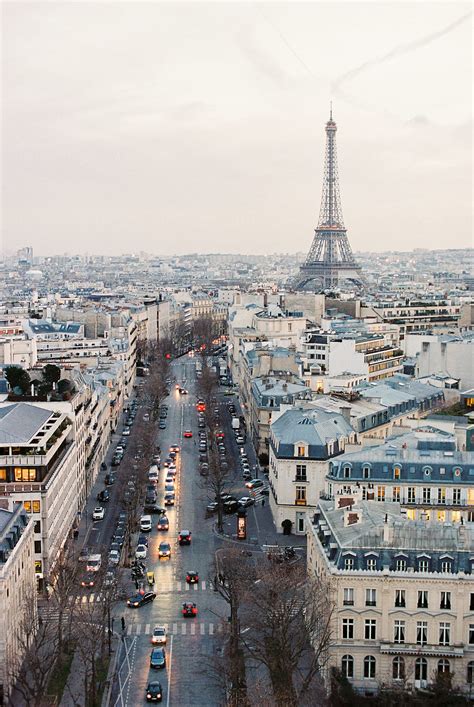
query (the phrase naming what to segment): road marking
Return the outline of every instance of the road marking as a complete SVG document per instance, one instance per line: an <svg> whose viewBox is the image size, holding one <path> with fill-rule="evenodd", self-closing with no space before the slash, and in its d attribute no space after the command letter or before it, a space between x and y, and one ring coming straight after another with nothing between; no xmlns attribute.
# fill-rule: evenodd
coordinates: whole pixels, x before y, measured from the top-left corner
<svg viewBox="0 0 474 707"><path fill-rule="evenodd" d="M198 584L194 584L193 587L194 587L194 591L197 591L198 589Z"/></svg>
<svg viewBox="0 0 474 707"><path fill-rule="evenodd" d="M191 631L191 635L195 635L196 631L196 627L194 623L190 626Z"/></svg>
<svg viewBox="0 0 474 707"><path fill-rule="evenodd" d="M177 623L173 623L173 627L172 632L173 634L177 634L178 630Z"/></svg>
<svg viewBox="0 0 474 707"><path fill-rule="evenodd" d="M209 635L213 635L214 633L214 626L211 622L209 625Z"/></svg>
<svg viewBox="0 0 474 707"><path fill-rule="evenodd" d="M202 581L201 584L203 592L204 591L206 590L206 581Z"/></svg>
<svg viewBox="0 0 474 707"><path fill-rule="evenodd" d="M185 635L186 633L186 625L184 622L181 627L181 635Z"/></svg>
<svg viewBox="0 0 474 707"><path fill-rule="evenodd" d="M136 635L140 635L141 631L141 628L142 624L140 623L136 625Z"/></svg>
<svg viewBox="0 0 474 707"><path fill-rule="evenodd" d="M221 633L223 629L222 625L220 622L217 626L217 633Z"/></svg>
<svg viewBox="0 0 474 707"><path fill-rule="evenodd" d="M144 631L144 632L147 636L150 632L150 624L146 624Z"/></svg>
<svg viewBox="0 0 474 707"><path fill-rule="evenodd" d="M133 625L129 625L127 629L127 635L129 635L130 636L132 632Z"/></svg>
<svg viewBox="0 0 474 707"><path fill-rule="evenodd" d="M170 645L168 663L168 676L167 695L167 699L166 703L167 707L169 707L170 703L171 683L172 660L173 644L173 636L171 636L170 641Z"/></svg>
<svg viewBox="0 0 474 707"><path fill-rule="evenodd" d="M201 623L200 626L200 633L201 635L205 635L205 628L206 628L204 623Z"/></svg>
<svg viewBox="0 0 474 707"><path fill-rule="evenodd" d="M179 593L182 589L182 583L181 581L177 581L177 590Z"/></svg>
<svg viewBox="0 0 474 707"><path fill-rule="evenodd" d="M86 595L83 595L81 599L81 603L87 603L88 598L87 597Z"/></svg>
<svg viewBox="0 0 474 707"><path fill-rule="evenodd" d="M190 589L190 585L186 583L185 588L186 591L189 591Z"/></svg>

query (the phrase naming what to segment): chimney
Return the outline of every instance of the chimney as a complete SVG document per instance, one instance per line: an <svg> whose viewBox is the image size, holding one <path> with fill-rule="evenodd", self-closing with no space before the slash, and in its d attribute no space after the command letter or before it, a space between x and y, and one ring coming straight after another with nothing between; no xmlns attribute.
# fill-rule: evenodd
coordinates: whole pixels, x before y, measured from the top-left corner
<svg viewBox="0 0 474 707"><path fill-rule="evenodd" d="M383 528L383 541L386 543L391 543L393 540L393 526L390 525L388 518L388 514L385 514L385 518Z"/></svg>
<svg viewBox="0 0 474 707"><path fill-rule="evenodd" d="M351 411L351 407L342 405L340 407L339 405L339 410L345 421L350 425L351 423L350 415Z"/></svg>
<svg viewBox="0 0 474 707"><path fill-rule="evenodd" d="M268 296L266 292L264 292L263 297L263 305L265 308L268 307Z"/></svg>

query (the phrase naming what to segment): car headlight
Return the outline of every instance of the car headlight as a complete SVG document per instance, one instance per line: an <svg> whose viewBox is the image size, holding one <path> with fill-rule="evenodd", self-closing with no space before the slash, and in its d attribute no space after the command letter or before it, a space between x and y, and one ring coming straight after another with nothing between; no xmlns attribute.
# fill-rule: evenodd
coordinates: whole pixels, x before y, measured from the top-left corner
<svg viewBox="0 0 474 707"><path fill-rule="evenodd" d="M151 698L152 697L151 693L147 693L147 698Z"/></svg>

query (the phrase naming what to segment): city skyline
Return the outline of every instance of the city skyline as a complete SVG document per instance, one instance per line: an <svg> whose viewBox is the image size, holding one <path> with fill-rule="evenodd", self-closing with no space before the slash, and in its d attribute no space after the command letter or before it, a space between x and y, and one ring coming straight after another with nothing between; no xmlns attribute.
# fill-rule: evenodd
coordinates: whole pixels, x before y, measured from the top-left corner
<svg viewBox="0 0 474 707"><path fill-rule="evenodd" d="M346 224L354 251L402 251L418 248L464 248L471 245L471 153L470 28L468 4L380 5L357 3L343 5L347 20L340 24L340 5L143 5L139 6L28 4L3 6L4 59L3 86L3 253L31 244L36 254L47 255L69 252L109 255L143 251L165 256L189 253L307 253L319 211L324 155L324 128L332 97L338 129L340 180ZM334 36L342 37L334 50ZM449 52L450 72L444 59Z"/></svg>

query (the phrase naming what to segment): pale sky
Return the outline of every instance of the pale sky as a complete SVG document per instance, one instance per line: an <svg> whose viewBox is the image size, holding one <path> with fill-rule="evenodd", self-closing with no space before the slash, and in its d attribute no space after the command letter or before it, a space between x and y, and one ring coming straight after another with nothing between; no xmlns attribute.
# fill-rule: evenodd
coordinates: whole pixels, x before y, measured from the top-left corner
<svg viewBox="0 0 474 707"><path fill-rule="evenodd" d="M31 244L37 254L150 252L165 255L190 252L292 252L309 250L319 212L325 138L330 99L338 129L339 172L344 219L353 250L408 250L415 247L450 248L472 246L472 20L469 3L391 2L186 3L182 2L17 2L2 2L2 235L4 252Z"/></svg>

